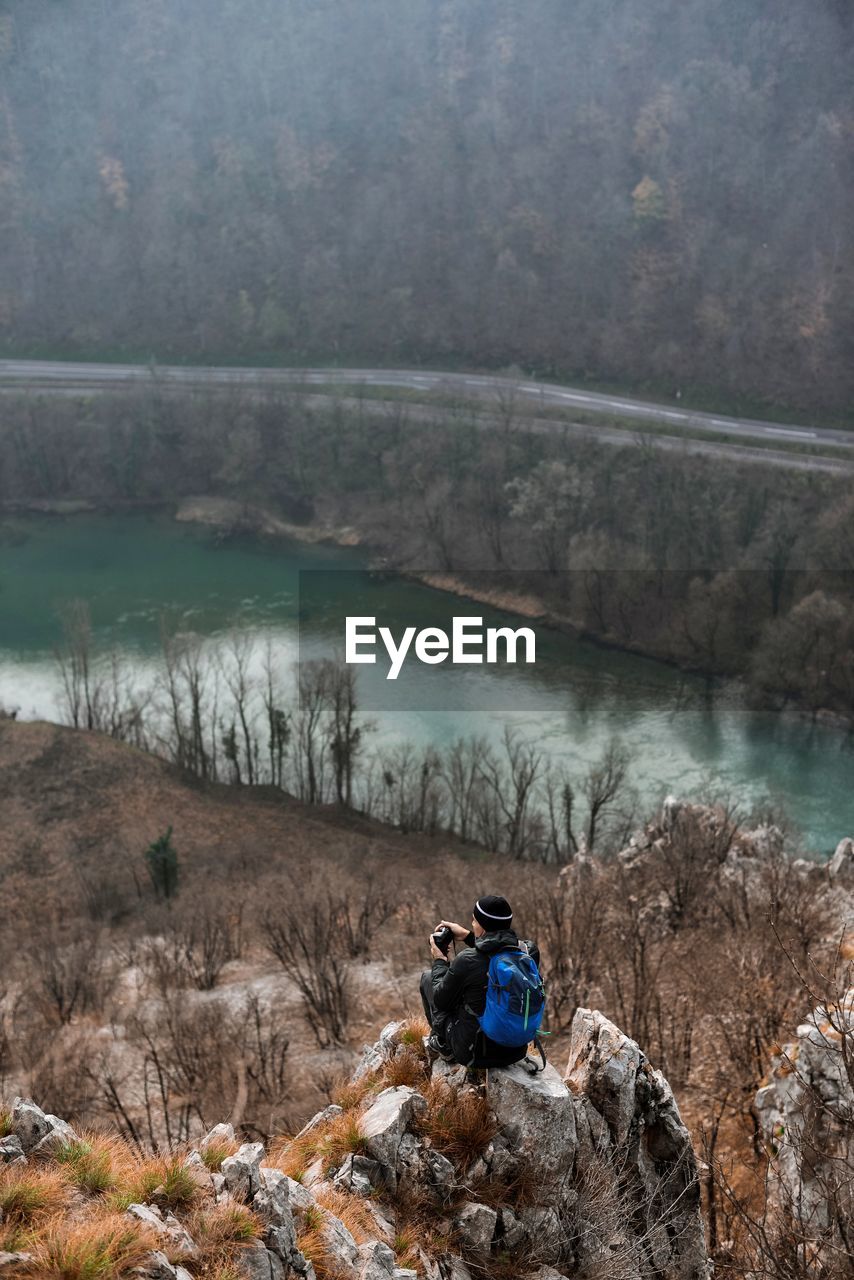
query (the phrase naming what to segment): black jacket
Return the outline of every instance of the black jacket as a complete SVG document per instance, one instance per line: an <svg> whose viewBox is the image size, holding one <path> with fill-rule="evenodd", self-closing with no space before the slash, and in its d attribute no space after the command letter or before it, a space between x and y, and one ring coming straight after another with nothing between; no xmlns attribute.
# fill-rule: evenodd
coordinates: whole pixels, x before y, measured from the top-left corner
<svg viewBox="0 0 854 1280"><path fill-rule="evenodd" d="M518 937L512 929L485 934L476 940L471 932L465 939L466 945L450 963L434 959L431 972L435 1010L447 1015L443 1030L443 1036L457 1062L477 1067L506 1066L525 1057L526 1047L511 1048L497 1044L483 1034L477 1018L485 1010L489 963L492 955L499 951L518 947ZM527 944L534 959L538 961L539 953L535 945Z"/></svg>

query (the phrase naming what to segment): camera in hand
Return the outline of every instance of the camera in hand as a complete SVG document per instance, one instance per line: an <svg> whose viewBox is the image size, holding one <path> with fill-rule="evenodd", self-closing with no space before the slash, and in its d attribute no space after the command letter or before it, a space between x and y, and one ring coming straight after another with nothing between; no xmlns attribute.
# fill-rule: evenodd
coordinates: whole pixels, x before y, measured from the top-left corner
<svg viewBox="0 0 854 1280"><path fill-rule="evenodd" d="M451 929L445 926L432 935L432 939L439 950L446 956L453 937Z"/></svg>

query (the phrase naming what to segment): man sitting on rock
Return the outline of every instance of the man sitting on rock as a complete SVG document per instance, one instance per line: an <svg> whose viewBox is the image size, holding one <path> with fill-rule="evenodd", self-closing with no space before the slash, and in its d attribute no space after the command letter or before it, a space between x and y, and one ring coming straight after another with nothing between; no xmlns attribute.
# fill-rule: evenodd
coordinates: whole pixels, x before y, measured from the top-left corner
<svg viewBox="0 0 854 1280"><path fill-rule="evenodd" d="M471 929L443 919L429 939L433 967L422 974L420 988L424 1011L432 1030L427 1046L446 1060L475 1068L508 1066L526 1057L527 1044L509 1045L497 1042L485 1034L480 1022L486 1008L491 958L499 953L530 956L536 966L540 953L534 943L519 940L512 927L512 909L504 896L486 895L477 900L472 912ZM464 943L464 947L451 962L447 954L451 941ZM436 936L443 929L450 933L439 940L445 947L437 945Z"/></svg>

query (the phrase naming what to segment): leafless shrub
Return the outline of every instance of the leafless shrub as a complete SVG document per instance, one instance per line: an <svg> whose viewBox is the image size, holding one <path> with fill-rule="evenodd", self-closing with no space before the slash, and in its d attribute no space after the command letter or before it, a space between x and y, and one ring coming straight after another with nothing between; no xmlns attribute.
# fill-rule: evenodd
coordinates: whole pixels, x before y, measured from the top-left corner
<svg viewBox="0 0 854 1280"><path fill-rule="evenodd" d="M267 914L262 927L267 946L299 991L307 1019L320 1048L344 1043L350 1008L351 976L347 942L338 927L341 904L330 895L316 897L313 901L294 902L292 896L282 894L282 909Z"/></svg>

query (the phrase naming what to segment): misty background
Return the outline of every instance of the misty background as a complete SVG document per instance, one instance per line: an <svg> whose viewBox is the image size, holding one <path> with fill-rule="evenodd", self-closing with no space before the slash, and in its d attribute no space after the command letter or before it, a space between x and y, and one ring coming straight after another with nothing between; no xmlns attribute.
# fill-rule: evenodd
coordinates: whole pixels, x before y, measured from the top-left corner
<svg viewBox="0 0 854 1280"><path fill-rule="evenodd" d="M5 352L87 357L156 354L160 359L464 363L618 381L659 390L713 392L722 403L772 402L798 410L844 410L854 388L854 91L854 17L845 0L336 0L0 0L0 344Z"/></svg>

